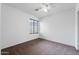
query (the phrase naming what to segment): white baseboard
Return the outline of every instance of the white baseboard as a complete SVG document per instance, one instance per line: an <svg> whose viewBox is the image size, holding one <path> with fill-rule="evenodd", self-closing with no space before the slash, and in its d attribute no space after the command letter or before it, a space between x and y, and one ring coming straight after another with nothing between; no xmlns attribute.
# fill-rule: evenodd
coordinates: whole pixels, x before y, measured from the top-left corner
<svg viewBox="0 0 79 59"><path fill-rule="evenodd" d="M79 47L75 47L77 51L78 49L79 51Z"/></svg>

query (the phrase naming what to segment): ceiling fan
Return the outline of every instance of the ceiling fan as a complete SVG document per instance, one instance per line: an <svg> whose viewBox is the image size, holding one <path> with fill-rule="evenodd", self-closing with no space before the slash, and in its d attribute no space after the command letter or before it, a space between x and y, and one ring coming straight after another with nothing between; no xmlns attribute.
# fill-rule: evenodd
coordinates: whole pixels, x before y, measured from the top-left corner
<svg viewBox="0 0 79 59"><path fill-rule="evenodd" d="M40 7L35 9L35 11L39 11L42 10L46 12L49 12L47 11L53 7L56 7L52 5L54 4L52 3L41 3Z"/></svg>

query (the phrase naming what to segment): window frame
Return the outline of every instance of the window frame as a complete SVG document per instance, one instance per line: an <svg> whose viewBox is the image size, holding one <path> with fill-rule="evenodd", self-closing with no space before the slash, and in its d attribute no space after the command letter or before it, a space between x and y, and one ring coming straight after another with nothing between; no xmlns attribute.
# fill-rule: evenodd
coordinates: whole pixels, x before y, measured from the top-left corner
<svg viewBox="0 0 79 59"><path fill-rule="evenodd" d="M31 33L29 34L38 34L39 32L39 21L34 19L30 18L31 23L30 21L31 24L30 25L31 29L30 27Z"/></svg>

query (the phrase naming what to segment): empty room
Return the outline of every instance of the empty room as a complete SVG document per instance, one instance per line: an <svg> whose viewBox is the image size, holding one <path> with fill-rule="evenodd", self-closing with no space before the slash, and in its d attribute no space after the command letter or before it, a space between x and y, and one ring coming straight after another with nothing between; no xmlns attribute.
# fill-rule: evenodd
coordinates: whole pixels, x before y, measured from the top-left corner
<svg viewBox="0 0 79 59"><path fill-rule="evenodd" d="M0 18L1 25L0 23L0 40L1 38L0 43L1 55L79 55L79 4L77 3L0 3L0 14L1 12L0 16L1 20Z"/></svg>

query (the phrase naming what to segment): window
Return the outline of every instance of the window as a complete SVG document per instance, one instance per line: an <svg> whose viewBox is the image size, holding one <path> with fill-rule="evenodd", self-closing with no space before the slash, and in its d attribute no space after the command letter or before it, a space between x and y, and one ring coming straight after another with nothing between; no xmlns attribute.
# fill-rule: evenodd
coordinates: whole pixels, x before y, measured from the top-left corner
<svg viewBox="0 0 79 59"><path fill-rule="evenodd" d="M39 30L39 21L35 20L31 18L30 19L30 25L31 29L30 27L31 33L32 34L38 34Z"/></svg>

